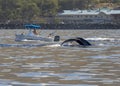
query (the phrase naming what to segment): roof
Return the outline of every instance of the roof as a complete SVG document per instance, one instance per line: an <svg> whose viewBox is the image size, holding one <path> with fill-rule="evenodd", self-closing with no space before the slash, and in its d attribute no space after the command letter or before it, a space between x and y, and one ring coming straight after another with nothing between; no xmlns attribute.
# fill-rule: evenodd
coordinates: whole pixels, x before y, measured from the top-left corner
<svg viewBox="0 0 120 86"><path fill-rule="evenodd" d="M29 24L25 25L26 28L33 29L39 29L41 27L39 25Z"/></svg>
<svg viewBox="0 0 120 86"><path fill-rule="evenodd" d="M120 14L120 10L116 10L104 9L98 9L94 10L64 10L64 12L62 13L58 13L58 15L97 15L102 12L103 13L105 13L107 15L116 14Z"/></svg>

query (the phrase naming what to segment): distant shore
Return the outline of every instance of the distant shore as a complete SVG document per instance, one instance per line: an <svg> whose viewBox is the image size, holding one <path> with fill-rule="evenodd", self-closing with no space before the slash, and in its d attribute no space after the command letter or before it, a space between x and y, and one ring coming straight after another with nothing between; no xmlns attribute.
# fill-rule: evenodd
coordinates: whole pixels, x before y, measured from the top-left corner
<svg viewBox="0 0 120 86"><path fill-rule="evenodd" d="M120 24L36 24L41 26L41 29L46 29L44 30L50 29L54 29L52 30L57 29L66 29L64 30L71 29L120 29ZM12 29L10 28L15 29L22 29L20 28L25 29L24 25L26 24L0 24L0 29Z"/></svg>

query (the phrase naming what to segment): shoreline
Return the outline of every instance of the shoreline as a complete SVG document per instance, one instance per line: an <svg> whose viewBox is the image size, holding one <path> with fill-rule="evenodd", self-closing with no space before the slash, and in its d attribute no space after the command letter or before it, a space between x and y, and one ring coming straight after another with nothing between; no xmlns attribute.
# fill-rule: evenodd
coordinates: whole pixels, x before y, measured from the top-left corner
<svg viewBox="0 0 120 86"><path fill-rule="evenodd" d="M118 28L108 28L110 29L103 28L99 29L101 28L97 29L38 29L41 30L120 30L120 28L116 29ZM0 30L28 30L24 28L22 29L20 28L18 29L14 28L16 29L12 28L14 29L8 28L10 29L5 29L1 28Z"/></svg>
<svg viewBox="0 0 120 86"><path fill-rule="evenodd" d="M42 29L49 30L80 30L89 29L89 30L93 29L97 30L95 29L120 29L120 24L36 24L41 26L41 31ZM0 29L12 29L10 28L15 29L25 29L24 25L26 24L0 24Z"/></svg>

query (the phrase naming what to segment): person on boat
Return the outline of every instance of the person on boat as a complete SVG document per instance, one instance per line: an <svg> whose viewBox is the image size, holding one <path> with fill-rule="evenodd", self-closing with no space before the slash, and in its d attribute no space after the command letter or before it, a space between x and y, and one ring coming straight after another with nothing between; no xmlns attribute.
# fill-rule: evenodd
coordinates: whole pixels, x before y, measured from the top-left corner
<svg viewBox="0 0 120 86"><path fill-rule="evenodd" d="M22 32L21 35L24 35L24 32Z"/></svg>
<svg viewBox="0 0 120 86"><path fill-rule="evenodd" d="M50 39L52 36L51 32L48 36Z"/></svg>
<svg viewBox="0 0 120 86"><path fill-rule="evenodd" d="M37 33L36 29L34 29L33 32L35 35L38 35L38 31Z"/></svg>

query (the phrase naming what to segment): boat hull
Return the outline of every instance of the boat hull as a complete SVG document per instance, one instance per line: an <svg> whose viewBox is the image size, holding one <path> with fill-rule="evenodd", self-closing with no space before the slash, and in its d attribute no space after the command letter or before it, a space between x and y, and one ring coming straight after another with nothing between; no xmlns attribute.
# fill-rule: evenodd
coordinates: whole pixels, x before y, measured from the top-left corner
<svg viewBox="0 0 120 86"><path fill-rule="evenodd" d="M23 35L19 34L21 35L17 34L19 35L16 35L15 41L19 41L30 40L37 40L41 41L52 42L53 40L53 38L48 37L36 36Z"/></svg>

